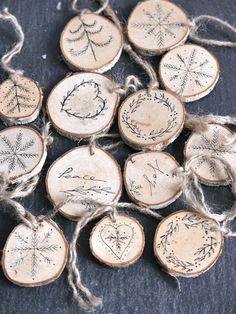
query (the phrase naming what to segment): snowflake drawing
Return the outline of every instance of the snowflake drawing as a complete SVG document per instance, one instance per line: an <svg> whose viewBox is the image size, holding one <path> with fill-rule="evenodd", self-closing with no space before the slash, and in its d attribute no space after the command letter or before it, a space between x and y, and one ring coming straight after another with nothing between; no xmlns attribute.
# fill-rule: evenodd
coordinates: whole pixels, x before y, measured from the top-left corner
<svg viewBox="0 0 236 314"><path fill-rule="evenodd" d="M126 234L125 236L125 232L121 232L119 229L115 229L115 232L111 234L107 237L106 236L106 240L112 241L110 242L115 245L116 250L119 251L121 250L122 246L123 245L125 244L125 240L127 240L129 238Z"/></svg>
<svg viewBox="0 0 236 314"><path fill-rule="evenodd" d="M16 167L17 167L25 171L27 170L27 166L26 161L30 159L38 158L38 154L32 152L32 148L35 144L35 142L32 138L24 143L23 132L20 130L17 134L15 140L10 140L8 136L4 135L0 135L1 144L0 157L0 165L6 164L8 168L8 172L10 173L16 169Z"/></svg>

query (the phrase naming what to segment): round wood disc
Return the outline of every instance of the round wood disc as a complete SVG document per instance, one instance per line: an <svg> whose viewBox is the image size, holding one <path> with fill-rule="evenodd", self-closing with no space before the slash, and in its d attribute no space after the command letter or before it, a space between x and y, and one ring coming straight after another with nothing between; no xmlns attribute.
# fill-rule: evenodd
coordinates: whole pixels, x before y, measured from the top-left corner
<svg viewBox="0 0 236 314"><path fill-rule="evenodd" d="M142 52L152 55L164 53L164 52L174 48L184 43L187 39L189 32L189 21L185 12L177 5L169 1L161 0L159 1L153 0L139 2L132 12L128 20L127 33L131 43Z"/></svg>
<svg viewBox="0 0 236 314"><path fill-rule="evenodd" d="M147 90L141 90L134 93L123 101L120 107L118 115L118 124L121 136L126 144L138 150L146 148L151 149L164 149L165 147L176 139L182 130L184 122L185 114L183 105L174 95L162 90L152 90L148 95Z"/></svg>
<svg viewBox="0 0 236 314"><path fill-rule="evenodd" d="M35 120L38 116L41 108L42 102L43 97L41 89L37 83L31 79L23 76L19 76L15 82L10 79L3 81L0 85L0 116L4 123L12 125L13 124L20 124L29 123Z"/></svg>
<svg viewBox="0 0 236 314"><path fill-rule="evenodd" d="M69 21L65 27L61 35L60 44L62 54L66 62L72 70L79 70L103 73L111 69L119 59L120 55L122 51L123 41L121 33L114 23L113 23L108 19L93 13L87 13L80 16L76 16Z"/></svg>
<svg viewBox="0 0 236 314"><path fill-rule="evenodd" d="M186 161L197 155L204 155L192 163L191 167L193 171L197 174L202 183L209 185L218 185L225 184L229 183L229 178L224 166L221 161L214 158L215 157L221 158L225 160L231 165L234 170L236 170L236 145L231 145L227 144L227 138L228 140L233 137L233 132L229 129L227 127L216 124L209 124L208 130L200 133L195 132L191 135L186 143L185 148L185 155ZM203 156L211 157L213 158L209 160Z"/></svg>
<svg viewBox="0 0 236 314"><path fill-rule="evenodd" d="M112 81L101 74L91 73L78 73L64 79L58 83L50 93L47 103L47 110L49 117L57 131L64 136L74 139L91 137L90 136L107 131L112 123L115 115L119 100L118 94L109 92Z"/></svg>
<svg viewBox="0 0 236 314"><path fill-rule="evenodd" d="M9 175L9 179L13 181L24 181L32 177L40 172L44 164L47 154L43 140L40 134L35 130L29 127L23 126L12 126L0 131L0 172L5 173Z"/></svg>
<svg viewBox="0 0 236 314"><path fill-rule="evenodd" d="M10 234L3 250L2 265L4 273L8 279L18 286L27 286L31 287L45 285L50 283L57 279L61 274L65 266L67 259L68 245L63 233L53 221L49 220L44 220L38 227L38 228L34 230L28 227L23 224L19 224Z"/></svg>
<svg viewBox="0 0 236 314"><path fill-rule="evenodd" d="M180 178L174 174L174 170L180 166L175 159L169 154L165 152L155 151L149 152L142 152L131 155L126 161L124 171L124 182L126 190L130 198L137 204L157 209L165 207L175 201L182 193Z"/></svg>
<svg viewBox="0 0 236 314"><path fill-rule="evenodd" d="M165 218L158 226L155 234L154 243L154 253L161 265L163 265L166 270L172 274L185 277L195 277L205 272L211 268L217 260L221 253L223 246L223 236L218 224L215 220L207 218L200 214L192 211L182 210L174 213Z"/></svg>
<svg viewBox="0 0 236 314"><path fill-rule="evenodd" d="M81 202L77 201L68 201L68 203L60 207L60 213L70 219L77 219L86 211L93 211L96 207L96 205L82 199L93 199L97 201L110 202L116 200L120 197L122 190L122 177L120 168L118 164L111 154L99 148L94 148L94 154L90 155L89 146L85 145L71 150L60 157L51 165L47 173L46 180L46 187L49 198L54 205L58 205L67 198L72 197L81 197Z"/></svg>
<svg viewBox="0 0 236 314"><path fill-rule="evenodd" d="M197 45L187 44L176 48L170 51L162 57L159 69L159 76L164 87L168 90L180 95L185 102L189 102L197 100L206 96L213 90L219 78L219 74L220 70L218 62L214 56L207 50Z"/></svg>
<svg viewBox="0 0 236 314"><path fill-rule="evenodd" d="M117 214L115 222L108 216L105 217L96 224L91 233L90 238L90 248L93 255L101 262L109 266L114 267L123 267L128 266L132 264L139 259L142 254L144 248L145 242L145 238L143 229L139 222L135 219L125 214Z"/></svg>

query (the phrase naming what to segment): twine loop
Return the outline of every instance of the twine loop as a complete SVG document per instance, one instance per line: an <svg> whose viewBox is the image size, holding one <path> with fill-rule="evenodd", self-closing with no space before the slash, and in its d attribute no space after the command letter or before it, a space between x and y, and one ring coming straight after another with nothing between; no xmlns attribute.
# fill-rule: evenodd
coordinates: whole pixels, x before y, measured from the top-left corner
<svg viewBox="0 0 236 314"><path fill-rule="evenodd" d="M73 0L72 3L72 10L77 14L78 14L82 16L84 14L91 13L99 15L100 14L104 11L109 4L109 0L102 0L101 3L101 7L98 9L94 11L93 11L86 9L78 9L77 4L78 0Z"/></svg>

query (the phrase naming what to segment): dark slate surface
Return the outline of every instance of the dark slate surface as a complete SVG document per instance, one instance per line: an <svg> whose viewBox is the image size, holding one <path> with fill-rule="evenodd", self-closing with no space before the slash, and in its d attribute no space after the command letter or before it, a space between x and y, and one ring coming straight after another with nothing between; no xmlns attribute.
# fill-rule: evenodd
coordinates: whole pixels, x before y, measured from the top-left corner
<svg viewBox="0 0 236 314"><path fill-rule="evenodd" d="M235 269L236 239L226 239L223 253L214 267L204 275L193 279L180 279L181 291L177 289L175 281L163 272L153 256L152 242L157 222L153 219L132 213L144 226L146 237L146 245L143 255L138 262L126 269L112 269L99 264L93 257L89 251L88 242L89 234L93 225L92 223L83 231L78 244L79 264L83 280L95 294L104 298L104 307L96 313L131 314L129 313L158 314L182 313L191 314L225 314L236 313L236 273ZM0 7L8 6L10 11L18 17L25 33L25 44L22 53L14 61L15 65L23 68L26 74L39 82L44 87L45 99L53 86L70 71L61 59L59 48L59 37L64 25L74 15L70 10L70 0L63 0L60 12L56 9L58 0L1 0ZM70 292L67 288L66 272L54 283L47 286L36 288L20 288L7 281L0 269L0 313L5 314L48 314L83 313L72 300ZM221 65L221 78L215 89L208 97L185 106L188 111L200 113L235 114L235 101L236 97L235 78L236 65L235 60L235 51L224 48L209 48L217 57ZM55 137L54 144L50 149L46 163L43 170L40 183L34 194L22 202L36 214L43 214L52 207L46 197L44 182L45 174L50 164L63 153L77 144L58 135L54 132ZM190 16L194 16L202 14L211 14L236 23L236 2L231 0L200 0L196 1L178 0L179 4L183 6ZM204 188L208 200L217 212L231 207L233 200L229 188L225 187L217 188ZM110 71L109 75L121 81L129 74L137 74L145 83L146 75L123 54L119 63ZM16 39L9 24L0 23L0 55ZM9 234L16 222L5 214L0 215L0 248L2 248ZM135 4L136 0L112 0L113 5L124 23L132 8ZM181 163L184 142L189 134L185 131L168 149ZM69 241L75 224L58 215L55 220L61 226ZM125 146L113 152L115 156L123 167L125 158L133 151ZM167 208L160 211L164 215L184 207L183 201L179 200ZM235 39L232 34L228 35L218 28L218 36ZM90 6L92 1L79 1L81 8ZM159 58L151 58L154 68L158 66ZM210 27L210 35L214 37L214 28ZM4 73L0 71L1 79L6 77ZM41 58L44 54L48 55L46 59ZM122 200L128 200L124 194Z"/></svg>

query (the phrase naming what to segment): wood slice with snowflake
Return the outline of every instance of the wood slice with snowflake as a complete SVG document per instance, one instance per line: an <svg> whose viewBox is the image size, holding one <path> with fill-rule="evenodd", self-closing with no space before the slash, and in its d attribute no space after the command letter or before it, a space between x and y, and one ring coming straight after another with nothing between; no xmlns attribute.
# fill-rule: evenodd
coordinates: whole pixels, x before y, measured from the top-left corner
<svg viewBox="0 0 236 314"><path fill-rule="evenodd" d="M183 44L186 41L189 34L189 21L187 16L183 9L170 1L160 0L159 1L153 0L139 2L132 12L128 19L127 32L130 42L142 53L150 55L155 55L163 53L176 47Z"/></svg>
<svg viewBox="0 0 236 314"><path fill-rule="evenodd" d="M29 127L23 126L12 126L0 131L0 172L6 174L12 182L25 181L33 176L38 174L41 170L44 164L47 154L44 141L39 133L35 130Z"/></svg>
<svg viewBox="0 0 236 314"><path fill-rule="evenodd" d="M42 91L37 82L36 82L29 78L23 76L19 76L14 82L10 79L3 81L0 85L0 116L3 122L8 125L23 124L29 123L33 121L38 117L41 107L43 98Z"/></svg>
<svg viewBox="0 0 236 314"><path fill-rule="evenodd" d="M222 159L229 163L234 171L236 171L236 147L235 143L231 144L233 136L234 133L229 129L227 127L216 124L208 124L208 130L206 131L196 133L194 132L189 138L186 143L184 152L186 161L197 155L201 155L201 157L192 163L191 168L197 175L202 183L209 185L224 185L230 183L230 179L228 175L222 162L218 158Z"/></svg>
<svg viewBox="0 0 236 314"><path fill-rule="evenodd" d="M183 104L172 94L162 90L153 90L148 93L147 90L140 90L127 97L119 108L118 119L118 124L121 136L124 142L128 145L137 150L148 149L158 150L163 149L169 144L175 140L181 132L183 127L185 115Z"/></svg>
<svg viewBox="0 0 236 314"><path fill-rule="evenodd" d="M40 286L48 284L56 280L61 274L66 264L68 251L68 245L63 233L53 221L44 219L37 228L32 229L23 224L16 226L9 236L3 250L2 265L5 276L16 285L30 287Z"/></svg>
<svg viewBox="0 0 236 314"><path fill-rule="evenodd" d="M219 78L220 67L216 58L207 50L197 45L190 44L186 44L170 51L162 57L159 68L159 76L164 87L168 90L178 95L186 102L191 102L202 98L208 95L214 88Z"/></svg>
<svg viewBox="0 0 236 314"><path fill-rule="evenodd" d="M117 162L111 154L97 147L94 148L94 155L90 154L89 146L84 145L67 152L56 160L54 162L50 167L47 173L46 180L46 187L49 198L53 205L57 205L63 202L67 199L67 203L60 207L59 212L69 219L76 220L87 211L90 212L97 208L97 205L85 199L93 199L96 201L111 202L119 199L122 191L122 177L120 168ZM81 198L81 201L75 200L69 198Z"/></svg>
<svg viewBox="0 0 236 314"><path fill-rule="evenodd" d="M157 209L165 207L175 201L182 193L181 184L181 180L174 172L179 166L176 160L169 154L165 152L152 151L150 152L142 152L130 155L126 161L124 169L124 184L129 197L137 204Z"/></svg>
<svg viewBox="0 0 236 314"><path fill-rule="evenodd" d="M87 13L75 17L70 20L65 27L61 35L60 44L62 54L66 62L71 69L85 71L102 73L111 69L119 59L122 49L123 43L122 34L115 24L106 18L92 13Z"/></svg>
<svg viewBox="0 0 236 314"><path fill-rule="evenodd" d="M125 214L120 213L115 216L115 220L113 221L110 216L106 216L96 224L91 233L90 238L90 249L93 255L101 262L109 266L114 267L125 267L130 265L137 261L142 254L144 248L145 242L145 238L143 229L139 222L135 219Z"/></svg>
<svg viewBox="0 0 236 314"><path fill-rule="evenodd" d="M114 119L119 101L119 94L110 92L110 88L112 85L112 81L103 75L94 73L77 73L64 79L57 84L51 92L48 98L47 105L47 110L49 117L57 131L61 134L72 139L87 138L93 135L108 131Z"/></svg>
<svg viewBox="0 0 236 314"><path fill-rule="evenodd" d="M162 220L156 230L154 241L154 254L161 265L172 275L186 277L194 277L204 273L213 266L221 254L223 247L223 236L218 223L214 220L206 217L198 213L186 210L182 210L173 213Z"/></svg>

